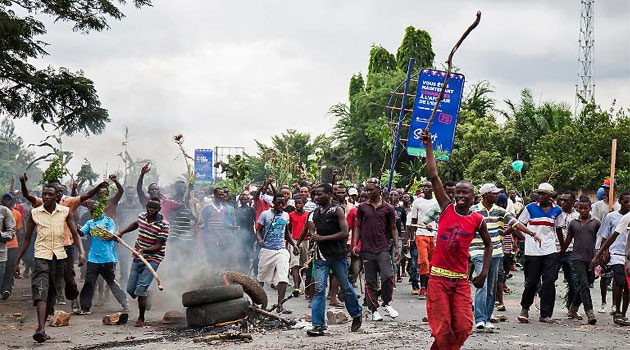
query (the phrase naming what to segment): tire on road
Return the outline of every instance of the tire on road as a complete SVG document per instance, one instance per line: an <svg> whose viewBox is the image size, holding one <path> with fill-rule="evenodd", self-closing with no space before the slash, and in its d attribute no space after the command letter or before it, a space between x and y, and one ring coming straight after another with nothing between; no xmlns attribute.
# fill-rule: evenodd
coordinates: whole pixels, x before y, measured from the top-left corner
<svg viewBox="0 0 630 350"><path fill-rule="evenodd" d="M249 302L244 298L236 299L211 303L189 307L186 310L186 315L187 325L190 327L202 327L238 320L243 318L249 313Z"/></svg>
<svg viewBox="0 0 630 350"><path fill-rule="evenodd" d="M223 273L223 280L226 285L231 285L236 284L241 285L244 291L251 299L254 304L259 305L264 309L267 307L268 299L266 293L260 284L256 281L250 278L246 275L238 272L231 271L227 271Z"/></svg>
<svg viewBox="0 0 630 350"><path fill-rule="evenodd" d="M182 295L182 303L184 307L188 307L207 304L210 303L241 298L243 297L243 289L238 283L233 285L223 286L219 286L187 292Z"/></svg>

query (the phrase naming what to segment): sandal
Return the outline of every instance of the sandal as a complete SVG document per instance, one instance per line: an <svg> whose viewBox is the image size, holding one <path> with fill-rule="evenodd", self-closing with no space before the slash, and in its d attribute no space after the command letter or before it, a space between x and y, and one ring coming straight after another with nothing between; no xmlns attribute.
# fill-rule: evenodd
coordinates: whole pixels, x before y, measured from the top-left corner
<svg viewBox="0 0 630 350"><path fill-rule="evenodd" d="M38 330L40 331L36 331L33 335L33 338L36 342L41 343L46 342L44 341L49 340L52 338L46 334L44 330Z"/></svg>

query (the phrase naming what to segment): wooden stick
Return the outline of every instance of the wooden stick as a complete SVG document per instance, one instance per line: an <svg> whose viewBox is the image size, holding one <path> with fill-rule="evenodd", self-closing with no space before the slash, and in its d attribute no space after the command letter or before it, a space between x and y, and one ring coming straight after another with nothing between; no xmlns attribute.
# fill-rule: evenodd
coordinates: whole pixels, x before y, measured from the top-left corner
<svg viewBox="0 0 630 350"><path fill-rule="evenodd" d="M110 235L114 237L117 241L117 242L130 251L132 255L137 256L140 261L144 264L153 276L157 283L159 289L161 292L164 288L162 281L153 268L146 260L146 259L133 248L126 243L122 238L110 232L105 229L99 227L97 230L101 232L106 235Z"/></svg>
<svg viewBox="0 0 630 350"><path fill-rule="evenodd" d="M254 306L250 306L250 309L256 313L260 314L267 317L283 322L285 325L290 326L294 325L294 321L289 320L272 313Z"/></svg>
<svg viewBox="0 0 630 350"><path fill-rule="evenodd" d="M475 20L468 28L460 38L451 51L446 62L448 66L447 71L446 77L440 92L436 100L436 102L424 132L424 133L428 135L430 127L440 103L442 100L449 81L452 69L452 59L454 54L462 43L473 29L479 24L481 16L481 11L477 11Z"/></svg>
<svg viewBox="0 0 630 350"><path fill-rule="evenodd" d="M610 178L609 199L609 211L612 211L614 206L614 194L615 172L616 155L617 143L617 139L612 139L611 156Z"/></svg>

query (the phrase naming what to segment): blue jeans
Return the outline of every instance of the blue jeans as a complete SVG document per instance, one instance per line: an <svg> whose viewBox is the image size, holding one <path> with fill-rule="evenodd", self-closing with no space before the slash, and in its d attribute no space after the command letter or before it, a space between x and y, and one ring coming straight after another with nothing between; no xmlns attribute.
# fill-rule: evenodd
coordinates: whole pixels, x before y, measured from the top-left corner
<svg viewBox="0 0 630 350"><path fill-rule="evenodd" d="M474 323L483 322L490 322L490 319L493 313L496 299L496 293L499 267L502 262L503 257L492 257L490 268L486 279L482 288L477 288L475 293L474 302ZM481 272L483 264L483 255L479 255L472 258L475 268L475 274L479 275Z"/></svg>
<svg viewBox="0 0 630 350"><path fill-rule="evenodd" d="M410 276L412 287L412 289L420 289L419 283L418 272L418 251L414 243L410 249L411 260L411 267Z"/></svg>
<svg viewBox="0 0 630 350"><path fill-rule="evenodd" d="M2 286L3 285L5 270L7 266L7 261L3 261L5 262L0 262L0 286ZM1 290L0 292L2 292Z"/></svg>
<svg viewBox="0 0 630 350"><path fill-rule="evenodd" d="M568 284L568 290L566 306L568 310L573 300L577 290L577 284L574 275L573 270L573 266L571 261L571 257L572 253L567 251L564 256L558 258L559 265L559 269L561 268L563 272L565 278Z"/></svg>
<svg viewBox="0 0 630 350"><path fill-rule="evenodd" d="M326 298L327 283L329 270L331 270L338 280L341 294L346 306L348 312L352 318L358 317L362 317L362 308L359 304L357 296L348 279L348 272L347 261L344 259L326 260L315 259L314 263L315 267L315 294L312 300L312 322L313 326L325 326Z"/></svg>
<svg viewBox="0 0 630 350"><path fill-rule="evenodd" d="M148 294L148 290L151 283L153 279L153 276L143 262L139 260L134 259L131 268L129 275L129 279L126 290L129 295L134 299L138 296L146 297ZM147 262L157 271L160 264L152 260Z"/></svg>

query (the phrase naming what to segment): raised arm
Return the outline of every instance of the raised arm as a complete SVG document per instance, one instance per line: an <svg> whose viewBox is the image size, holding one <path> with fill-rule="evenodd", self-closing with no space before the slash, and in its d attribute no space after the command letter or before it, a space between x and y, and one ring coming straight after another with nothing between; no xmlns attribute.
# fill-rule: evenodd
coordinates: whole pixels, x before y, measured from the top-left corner
<svg viewBox="0 0 630 350"><path fill-rule="evenodd" d="M439 176L436 162L433 153L431 135L422 133L421 137L422 141L425 146L426 154L426 159L427 175L432 184L436 199L442 211L451 203L450 199L445 192L442 182Z"/></svg>
<svg viewBox="0 0 630 350"><path fill-rule="evenodd" d="M143 190L143 183L144 175L150 171L150 165L148 162L141 170L136 187L138 198L142 207L146 207L147 199L146 195Z"/></svg>
<svg viewBox="0 0 630 350"><path fill-rule="evenodd" d="M112 198L109 199L109 202L114 205L117 205L122 197L124 192L124 188L123 187L118 180L116 176L117 175L112 174L108 176L110 177L109 178L115 185L117 190L115 194Z"/></svg>
<svg viewBox="0 0 630 350"><path fill-rule="evenodd" d="M87 200L97 195L100 189L109 186L107 182L105 181L104 181L89 191L81 195L80 196L80 201L82 202Z"/></svg>
<svg viewBox="0 0 630 350"><path fill-rule="evenodd" d="M26 183L28 180L27 174L23 172L23 175L19 178L21 185L21 191L24 198L25 198L34 205L36 204L36 197L30 194L27 188Z"/></svg>

